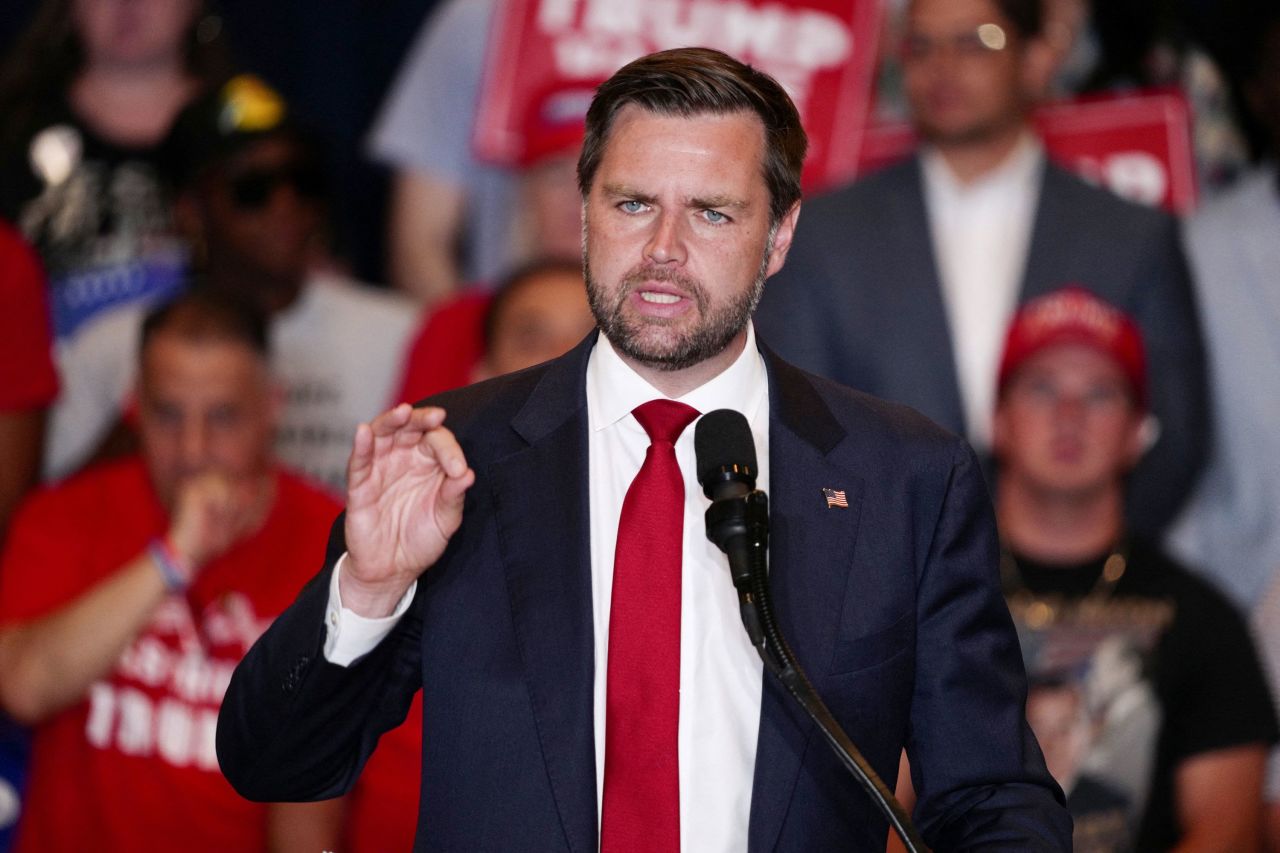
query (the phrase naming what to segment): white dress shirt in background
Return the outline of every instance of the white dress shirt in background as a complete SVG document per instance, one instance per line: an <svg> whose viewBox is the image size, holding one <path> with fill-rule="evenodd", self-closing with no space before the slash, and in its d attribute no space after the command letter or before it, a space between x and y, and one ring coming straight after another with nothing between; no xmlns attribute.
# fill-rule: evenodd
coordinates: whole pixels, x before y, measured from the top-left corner
<svg viewBox="0 0 1280 853"><path fill-rule="evenodd" d="M938 151L925 147L921 153L926 209L948 323L969 440L980 451L990 451L998 363L1008 325L1018 301L1042 179L1045 158L1041 144L1032 134L1026 134L1000 166L966 185L958 181Z"/></svg>

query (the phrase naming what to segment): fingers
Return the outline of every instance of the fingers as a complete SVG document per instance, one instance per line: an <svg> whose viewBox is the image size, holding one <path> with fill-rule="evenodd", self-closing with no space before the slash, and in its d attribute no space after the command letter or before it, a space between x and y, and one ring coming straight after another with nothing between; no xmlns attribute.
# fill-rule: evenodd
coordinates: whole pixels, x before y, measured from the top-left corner
<svg viewBox="0 0 1280 853"><path fill-rule="evenodd" d="M375 417L369 424L375 438L392 434L407 422L411 413L411 408L407 403L403 403Z"/></svg>
<svg viewBox="0 0 1280 853"><path fill-rule="evenodd" d="M461 476L448 478L442 485L440 494L443 500L450 503L461 503L462 499L466 492L475 483L475 472L467 467Z"/></svg>
<svg viewBox="0 0 1280 853"><path fill-rule="evenodd" d="M349 491L362 485L369 477L372 467L374 440L371 426L366 423L362 423L357 426L356 433L354 437L352 451L348 461L347 472L347 482Z"/></svg>
<svg viewBox="0 0 1280 853"><path fill-rule="evenodd" d="M413 408L408 403L403 403L377 416L367 424L361 424L357 427L347 468L348 492L363 485L372 473L374 461L379 453L396 446L412 446L420 442L425 434L441 425L445 420L446 411L438 407Z"/></svg>
<svg viewBox="0 0 1280 853"><path fill-rule="evenodd" d="M181 483L169 535L172 546L195 566L199 566L224 549L227 543L221 541L235 531L234 519L240 503L240 492L232 478L220 471L206 471L190 477Z"/></svg>
<svg viewBox="0 0 1280 853"><path fill-rule="evenodd" d="M435 516L437 528L444 540L449 540L460 526L463 515L466 492L475 481L475 472L468 468L460 476L447 478L443 482L437 495L437 502Z"/></svg>
<svg viewBox="0 0 1280 853"><path fill-rule="evenodd" d="M438 427L427 432L423 435L419 445L427 454L435 459L447 477L452 479L462 477L468 470L468 465L464 454L454 434L446 427Z"/></svg>
<svg viewBox="0 0 1280 853"><path fill-rule="evenodd" d="M403 403L375 418L370 424L371 429L375 438L391 437L401 432L422 433L440 426L445 420L445 410L438 407L413 408L408 403Z"/></svg>

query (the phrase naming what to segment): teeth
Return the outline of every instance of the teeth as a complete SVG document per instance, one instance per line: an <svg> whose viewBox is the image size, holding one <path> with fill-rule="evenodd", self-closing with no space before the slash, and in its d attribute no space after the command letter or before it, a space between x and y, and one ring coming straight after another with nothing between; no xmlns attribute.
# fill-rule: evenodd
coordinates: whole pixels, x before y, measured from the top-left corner
<svg viewBox="0 0 1280 853"><path fill-rule="evenodd" d="M661 304L673 304L680 301L680 297L676 295L672 294L649 292L641 292L640 295L643 300L650 303Z"/></svg>

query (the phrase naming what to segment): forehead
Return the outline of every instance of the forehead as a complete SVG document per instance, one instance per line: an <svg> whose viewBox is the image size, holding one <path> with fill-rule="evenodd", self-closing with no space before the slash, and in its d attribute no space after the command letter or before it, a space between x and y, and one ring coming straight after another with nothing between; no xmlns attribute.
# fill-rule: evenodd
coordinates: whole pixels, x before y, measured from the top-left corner
<svg viewBox="0 0 1280 853"><path fill-rule="evenodd" d="M757 184L763 191L764 126L759 116L749 111L722 113L699 113L687 116L657 113L629 103L619 111L611 127L603 153L595 184L637 181L660 183L680 179L686 182ZM704 188L690 187L692 192L704 192Z"/></svg>
<svg viewBox="0 0 1280 853"><path fill-rule="evenodd" d="M231 155L216 169L216 173L222 176L231 176L255 169L274 167L301 159L303 153L299 144L286 135L276 134L267 136L247 142Z"/></svg>
<svg viewBox="0 0 1280 853"><path fill-rule="evenodd" d="M1091 383L1113 383L1128 386L1125 370L1108 354L1092 346L1076 343L1061 343L1048 346L1028 358L1011 380L1016 383L1019 379L1053 377L1072 377Z"/></svg>
<svg viewBox="0 0 1280 853"><path fill-rule="evenodd" d="M975 27L988 22L1000 24L1008 32L1010 28L998 5L991 0L914 0L908 7L906 18L907 26L910 31L948 32Z"/></svg>
<svg viewBox="0 0 1280 853"><path fill-rule="evenodd" d="M266 391L268 383L266 364L262 356L246 343L221 339L188 339L172 333L160 331L148 342L142 353L142 391L145 396L185 401L192 404L211 403L255 396Z"/></svg>

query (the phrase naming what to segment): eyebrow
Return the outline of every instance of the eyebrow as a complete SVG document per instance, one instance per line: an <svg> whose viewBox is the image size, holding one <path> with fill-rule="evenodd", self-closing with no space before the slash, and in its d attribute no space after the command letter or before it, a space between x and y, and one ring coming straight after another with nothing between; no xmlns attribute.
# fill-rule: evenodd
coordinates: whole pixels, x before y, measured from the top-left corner
<svg viewBox="0 0 1280 853"><path fill-rule="evenodd" d="M705 208L717 208L744 209L749 207L749 202L745 200L725 195L716 195L702 198L694 197L689 200L690 205L700 209Z"/></svg>
<svg viewBox="0 0 1280 853"><path fill-rule="evenodd" d="M686 205L697 209L712 208L725 208L741 210L749 207L750 203L746 200L727 195L700 196L690 197L685 200ZM642 192L622 184L611 184L607 183L602 185L603 192L610 197L632 199L647 204L652 204L657 201L657 197L651 194Z"/></svg>
<svg viewBox="0 0 1280 853"><path fill-rule="evenodd" d="M606 195L617 198L624 198L639 201L648 204L650 204L656 201L656 196L641 192L637 189L621 184L606 183L602 185L602 190Z"/></svg>

